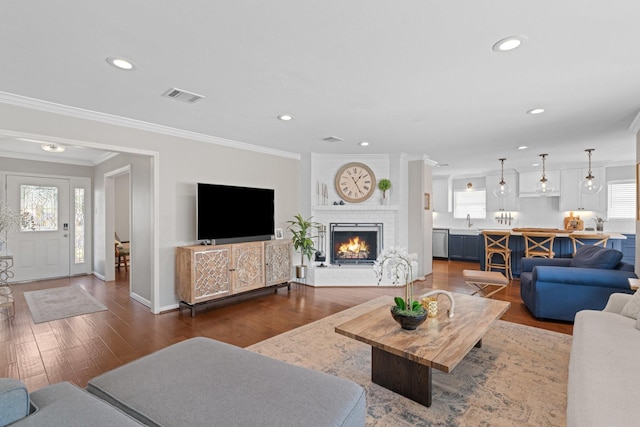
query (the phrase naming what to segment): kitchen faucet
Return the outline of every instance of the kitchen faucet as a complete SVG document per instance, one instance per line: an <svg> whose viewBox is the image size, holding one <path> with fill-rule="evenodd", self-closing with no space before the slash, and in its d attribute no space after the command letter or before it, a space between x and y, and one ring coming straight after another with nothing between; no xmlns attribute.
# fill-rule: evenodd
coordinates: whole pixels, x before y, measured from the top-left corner
<svg viewBox="0 0 640 427"><path fill-rule="evenodd" d="M471 219L470 214L467 214L467 217L466 217L468 225L468 229L469 227L470 229L473 224L471 223Z"/></svg>

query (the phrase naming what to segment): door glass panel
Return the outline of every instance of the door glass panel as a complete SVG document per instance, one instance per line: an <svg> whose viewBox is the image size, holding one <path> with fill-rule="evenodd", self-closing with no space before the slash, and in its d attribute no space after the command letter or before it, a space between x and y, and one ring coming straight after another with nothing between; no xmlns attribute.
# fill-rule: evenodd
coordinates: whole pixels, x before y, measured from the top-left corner
<svg viewBox="0 0 640 427"><path fill-rule="evenodd" d="M75 188L75 200L74 204L75 208L75 222L74 220L75 228L74 232L75 238L74 247L75 263L83 263L85 260L85 213L84 188Z"/></svg>
<svg viewBox="0 0 640 427"><path fill-rule="evenodd" d="M21 227L21 231L58 231L58 187L27 185L20 185L21 201L20 199L21 207L20 211L23 218Z"/></svg>

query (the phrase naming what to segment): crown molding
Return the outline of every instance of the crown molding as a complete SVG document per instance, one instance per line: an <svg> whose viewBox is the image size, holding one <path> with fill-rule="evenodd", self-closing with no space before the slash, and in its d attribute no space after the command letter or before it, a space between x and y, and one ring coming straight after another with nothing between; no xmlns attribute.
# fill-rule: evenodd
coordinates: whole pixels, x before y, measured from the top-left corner
<svg viewBox="0 0 640 427"><path fill-rule="evenodd" d="M118 126L151 132L218 145L282 157L300 160L300 154L271 149L241 142L194 132L109 114L83 109L0 91L0 103L41 111Z"/></svg>
<svg viewBox="0 0 640 427"><path fill-rule="evenodd" d="M24 153L19 153L4 151L0 150L0 157L34 161L38 161L50 163L54 163L69 164L77 166L83 166L92 167L97 165L93 162L88 160L75 159L63 158L57 158L53 156L40 155Z"/></svg>

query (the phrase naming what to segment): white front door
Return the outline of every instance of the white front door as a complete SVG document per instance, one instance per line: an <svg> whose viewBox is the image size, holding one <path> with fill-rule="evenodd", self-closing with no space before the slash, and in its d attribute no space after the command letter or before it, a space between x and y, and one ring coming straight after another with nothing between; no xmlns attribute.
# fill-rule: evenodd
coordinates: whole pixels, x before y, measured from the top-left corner
<svg viewBox="0 0 640 427"><path fill-rule="evenodd" d="M70 183L68 179L14 175L7 175L7 203L12 212L21 212L23 216L21 230L7 235L7 247L14 255L13 277L12 282L27 281L70 276L70 235L71 231L69 191Z"/></svg>

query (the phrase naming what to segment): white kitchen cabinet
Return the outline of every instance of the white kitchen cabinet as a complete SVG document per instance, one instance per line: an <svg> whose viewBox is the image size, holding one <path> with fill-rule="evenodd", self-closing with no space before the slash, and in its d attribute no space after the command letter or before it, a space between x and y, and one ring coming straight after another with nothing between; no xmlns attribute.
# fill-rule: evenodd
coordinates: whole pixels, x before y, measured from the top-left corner
<svg viewBox="0 0 640 427"><path fill-rule="evenodd" d="M588 175L588 169L569 169L561 171L561 182L562 184L559 203L559 211L593 211L606 212L606 189L604 188L598 193L594 195L583 194L579 186L581 180ZM605 168L592 168L592 175L596 177L601 183L605 184Z"/></svg>
<svg viewBox="0 0 640 427"><path fill-rule="evenodd" d="M486 177L486 212L503 211L519 211L518 184L518 176L515 174L504 174L504 179L507 184L509 184L512 190L508 196L504 198L498 198L493 194L493 190L500 181L501 179L501 175L490 175Z"/></svg>
<svg viewBox="0 0 640 427"><path fill-rule="evenodd" d="M434 179L432 183L432 208L434 212L451 212L452 210L450 200L450 183L449 179Z"/></svg>
<svg viewBox="0 0 640 427"><path fill-rule="evenodd" d="M535 187L542 177L542 170L535 172L519 173L519 197L537 197L541 195L535 192ZM560 171L556 170L551 171L545 171L545 176L549 182L553 184L556 190L546 196L559 196L561 183Z"/></svg>

